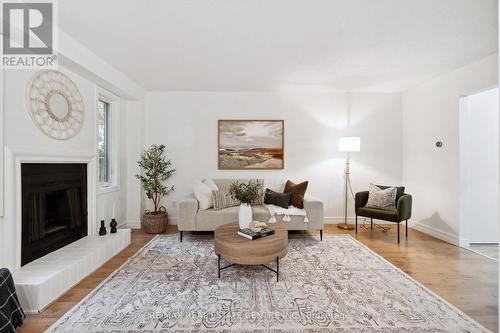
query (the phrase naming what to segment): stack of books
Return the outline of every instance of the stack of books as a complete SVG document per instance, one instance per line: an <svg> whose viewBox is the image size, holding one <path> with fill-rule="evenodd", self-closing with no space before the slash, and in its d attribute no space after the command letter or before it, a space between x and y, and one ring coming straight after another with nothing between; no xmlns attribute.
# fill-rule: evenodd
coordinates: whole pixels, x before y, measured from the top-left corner
<svg viewBox="0 0 500 333"><path fill-rule="evenodd" d="M262 227L261 231L255 232L249 229L250 228L244 229L240 229L237 234L248 239L253 240L264 237L269 236L274 234L274 230L267 227Z"/></svg>

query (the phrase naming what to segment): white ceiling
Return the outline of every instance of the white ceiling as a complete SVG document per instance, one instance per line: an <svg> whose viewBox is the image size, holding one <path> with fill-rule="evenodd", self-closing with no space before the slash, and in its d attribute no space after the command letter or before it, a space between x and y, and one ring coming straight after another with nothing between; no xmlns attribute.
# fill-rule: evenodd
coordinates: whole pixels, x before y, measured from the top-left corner
<svg viewBox="0 0 500 333"><path fill-rule="evenodd" d="M64 0L59 2L59 21L61 28L112 65L148 90L213 91L324 90L379 91L400 91L433 77L494 53L497 49L497 0L491 0L215 0Z"/></svg>

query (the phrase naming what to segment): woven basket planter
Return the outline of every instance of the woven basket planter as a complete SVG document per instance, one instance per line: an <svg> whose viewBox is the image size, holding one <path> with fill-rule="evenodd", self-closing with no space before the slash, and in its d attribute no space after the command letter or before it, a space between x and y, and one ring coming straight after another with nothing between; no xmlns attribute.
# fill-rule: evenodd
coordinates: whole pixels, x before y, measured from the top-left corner
<svg viewBox="0 0 500 333"><path fill-rule="evenodd" d="M146 211L143 216L143 220L142 224L145 232L150 234L154 234L163 233L166 229L168 222L168 216L165 208L161 206L159 211L155 212Z"/></svg>

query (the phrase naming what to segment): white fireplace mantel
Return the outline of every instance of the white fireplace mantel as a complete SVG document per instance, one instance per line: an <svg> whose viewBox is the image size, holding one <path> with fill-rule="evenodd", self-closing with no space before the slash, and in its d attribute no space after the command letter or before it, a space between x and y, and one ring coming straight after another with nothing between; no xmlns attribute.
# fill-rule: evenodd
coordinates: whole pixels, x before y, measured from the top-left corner
<svg viewBox="0 0 500 333"><path fill-rule="evenodd" d="M72 151L45 151L17 150L14 152L15 170L15 222L16 226L15 231L15 269L19 269L21 265L22 223L22 198L21 175L21 165L24 163L80 163L87 164L87 229L88 236L96 235L98 229L96 215L96 183L97 179L96 174L97 170L96 168L95 155L84 154Z"/></svg>

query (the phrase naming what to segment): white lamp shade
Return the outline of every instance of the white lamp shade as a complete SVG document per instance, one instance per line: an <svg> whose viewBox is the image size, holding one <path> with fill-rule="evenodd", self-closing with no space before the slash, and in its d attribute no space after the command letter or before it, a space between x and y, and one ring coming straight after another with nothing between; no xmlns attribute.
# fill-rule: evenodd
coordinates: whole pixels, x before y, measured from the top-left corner
<svg viewBox="0 0 500 333"><path fill-rule="evenodd" d="M339 144L338 146L339 152L359 152L360 150L360 137L343 137L339 138Z"/></svg>

